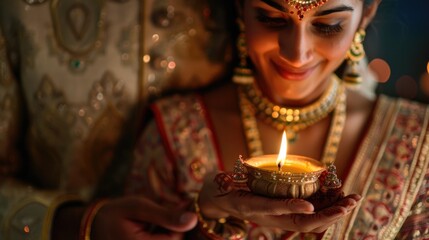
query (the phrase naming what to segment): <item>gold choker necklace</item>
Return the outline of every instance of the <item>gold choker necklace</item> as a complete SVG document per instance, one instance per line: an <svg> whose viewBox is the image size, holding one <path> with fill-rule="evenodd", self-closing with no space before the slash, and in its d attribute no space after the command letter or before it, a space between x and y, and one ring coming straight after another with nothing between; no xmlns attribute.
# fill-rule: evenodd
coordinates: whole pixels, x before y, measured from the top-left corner
<svg viewBox="0 0 429 240"><path fill-rule="evenodd" d="M296 139L298 132L310 126L324 118L331 112L333 111L338 102L340 90L341 92L340 81L335 75L331 79L330 84L326 92L315 102L305 107L299 108L291 108L274 104L270 100L263 96L256 84L246 84L240 85L240 90L248 100L256 112L257 115L278 130L286 130L287 134L288 140L292 142Z"/></svg>
<svg viewBox="0 0 429 240"><path fill-rule="evenodd" d="M275 111L269 111L265 107L256 108L262 104L262 100L259 105L255 105L254 98L249 98L248 88L255 88L255 87L239 85L239 99L243 125L250 157L261 155L263 154L262 145L255 115L257 114L261 115L261 109L264 109L262 116L265 116L265 119L269 118L271 123L275 123L273 126L280 130L286 129L294 127L293 131L298 131L315 123L328 115L333 110L334 114L332 119L328 137L324 149L322 160L323 163L328 164L333 163L335 159L345 122L346 118L346 91L344 86L334 74L332 82L328 90L317 102L303 108L294 109L286 108L285 116L298 116L300 119L294 117L293 121L289 121L274 122L272 114ZM294 111L305 112L303 119L301 121L301 114L297 114L293 115ZM287 115L288 110L291 110L293 114ZM279 114L284 113L280 107ZM331 97L333 100L331 104ZM294 134L296 138L296 132Z"/></svg>

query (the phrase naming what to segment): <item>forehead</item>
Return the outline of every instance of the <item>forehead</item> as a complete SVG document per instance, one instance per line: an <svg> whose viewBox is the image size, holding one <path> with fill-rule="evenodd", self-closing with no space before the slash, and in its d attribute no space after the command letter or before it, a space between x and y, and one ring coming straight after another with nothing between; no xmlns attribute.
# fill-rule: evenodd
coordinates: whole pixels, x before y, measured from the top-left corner
<svg viewBox="0 0 429 240"><path fill-rule="evenodd" d="M287 4L288 0L250 0L253 2L258 3L258 2L267 4L268 5L279 10L288 11L294 10L293 4L297 4L303 6L311 6L311 5L319 2L319 6L314 8L315 9L322 9L322 10L343 5L355 7L359 6L363 6L363 0L328 0L324 3L320 0L290 0L288 1L292 3L291 4Z"/></svg>

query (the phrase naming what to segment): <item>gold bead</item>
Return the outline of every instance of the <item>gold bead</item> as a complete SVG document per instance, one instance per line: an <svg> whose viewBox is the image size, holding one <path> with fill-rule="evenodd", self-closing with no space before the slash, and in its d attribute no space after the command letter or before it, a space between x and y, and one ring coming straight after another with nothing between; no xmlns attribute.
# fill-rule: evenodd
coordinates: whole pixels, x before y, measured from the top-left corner
<svg viewBox="0 0 429 240"><path fill-rule="evenodd" d="M273 107L273 111L274 111L278 112L280 109L280 107L276 105L274 106Z"/></svg>
<svg viewBox="0 0 429 240"><path fill-rule="evenodd" d="M276 119L277 118L279 117L279 113L277 112L273 112L272 115L272 117Z"/></svg>

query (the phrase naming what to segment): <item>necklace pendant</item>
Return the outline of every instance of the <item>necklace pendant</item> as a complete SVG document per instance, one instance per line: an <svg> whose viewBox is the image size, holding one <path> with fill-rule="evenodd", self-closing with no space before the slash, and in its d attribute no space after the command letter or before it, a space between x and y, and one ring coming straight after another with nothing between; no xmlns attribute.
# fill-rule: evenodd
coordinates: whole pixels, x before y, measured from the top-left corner
<svg viewBox="0 0 429 240"><path fill-rule="evenodd" d="M286 136L289 144L290 143L295 143L298 137L298 136L297 132L296 132L292 130L286 130Z"/></svg>

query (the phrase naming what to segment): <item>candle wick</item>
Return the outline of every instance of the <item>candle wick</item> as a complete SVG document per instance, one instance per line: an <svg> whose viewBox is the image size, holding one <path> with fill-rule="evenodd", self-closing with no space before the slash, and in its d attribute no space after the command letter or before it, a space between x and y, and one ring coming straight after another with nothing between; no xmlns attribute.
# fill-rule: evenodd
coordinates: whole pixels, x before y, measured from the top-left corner
<svg viewBox="0 0 429 240"><path fill-rule="evenodd" d="M278 165L278 171L282 170L281 169L281 162L280 162L276 165Z"/></svg>

